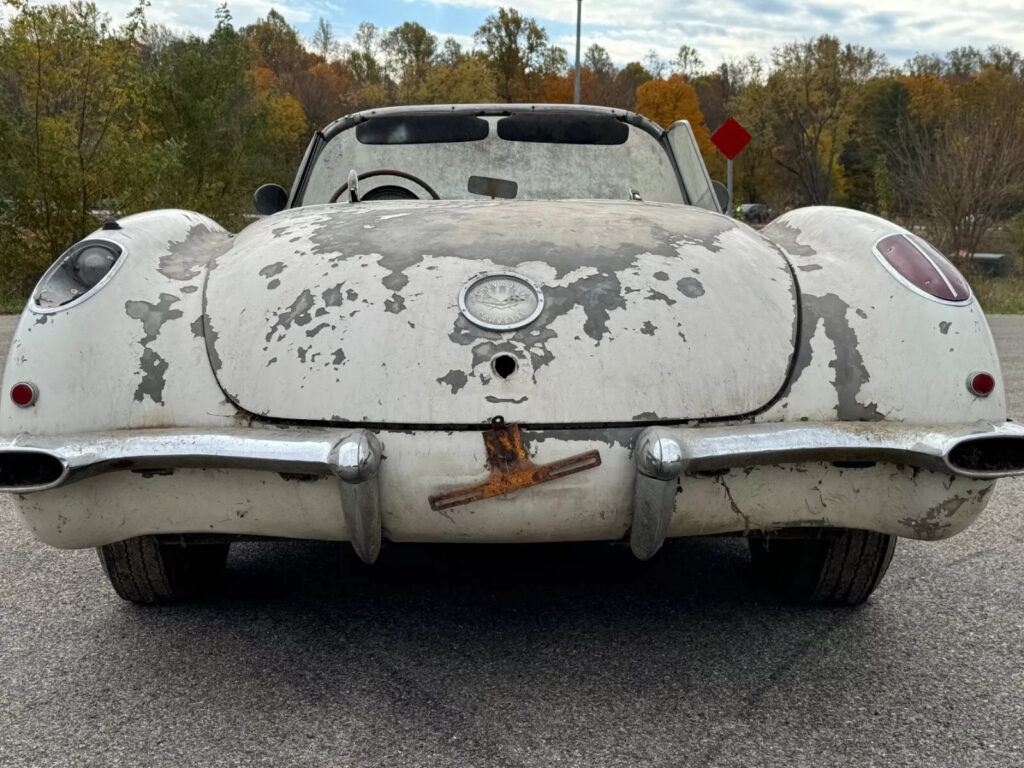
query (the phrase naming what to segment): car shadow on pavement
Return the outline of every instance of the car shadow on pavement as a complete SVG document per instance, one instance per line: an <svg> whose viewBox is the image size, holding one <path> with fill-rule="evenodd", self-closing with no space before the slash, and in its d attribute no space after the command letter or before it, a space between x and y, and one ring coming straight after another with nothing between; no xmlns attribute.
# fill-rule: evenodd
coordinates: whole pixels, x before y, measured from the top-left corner
<svg viewBox="0 0 1024 768"><path fill-rule="evenodd" d="M143 679L182 722L193 722L192 702L201 702L207 728L228 734L261 722L291 744L328 744L350 764L381 764L382 756L429 755L416 765L516 765L526 749L541 755L582 748L605 764L669 764L682 741L689 741L694 765L712 765L763 710L788 720L796 691L836 684L842 709L885 695L883 678L856 675L856 690L838 684L859 667L869 668L886 638L887 610L812 610L778 605L760 594L749 575L749 557L742 539L673 540L650 562L638 563L623 545L598 544L493 546L392 545L372 568L358 563L347 545L327 543L243 544L234 548L222 594L204 603L145 607L110 601L95 618L106 627L95 649L83 650L101 664L93 673L101 679ZM372 724L373 739L349 741ZM841 662L827 649L841 642ZM819 727L811 706L807 729Z"/></svg>

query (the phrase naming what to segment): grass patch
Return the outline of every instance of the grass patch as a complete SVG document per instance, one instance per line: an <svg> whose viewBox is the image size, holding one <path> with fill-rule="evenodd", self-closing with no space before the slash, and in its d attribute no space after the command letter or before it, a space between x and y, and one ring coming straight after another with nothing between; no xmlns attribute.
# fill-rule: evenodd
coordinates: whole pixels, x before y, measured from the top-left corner
<svg viewBox="0 0 1024 768"><path fill-rule="evenodd" d="M17 296L0 294L0 314L6 315L15 314L20 314L26 304L28 299L28 295L22 296Z"/></svg>
<svg viewBox="0 0 1024 768"><path fill-rule="evenodd" d="M989 314L1024 314L1024 278L1016 276L996 278L975 276L969 280L972 288L983 310Z"/></svg>

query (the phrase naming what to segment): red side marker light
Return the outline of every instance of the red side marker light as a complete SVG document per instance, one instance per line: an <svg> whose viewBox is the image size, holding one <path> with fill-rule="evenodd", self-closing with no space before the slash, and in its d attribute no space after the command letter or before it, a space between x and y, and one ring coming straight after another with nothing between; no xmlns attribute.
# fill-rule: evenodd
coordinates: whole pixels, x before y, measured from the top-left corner
<svg viewBox="0 0 1024 768"><path fill-rule="evenodd" d="M984 372L977 372L971 374L968 378L967 384L970 392L979 397L986 397L995 389L995 379L991 374Z"/></svg>
<svg viewBox="0 0 1024 768"><path fill-rule="evenodd" d="M28 407L34 404L38 396L38 391L34 384L26 382L19 382L11 388L10 395L13 402L20 407Z"/></svg>

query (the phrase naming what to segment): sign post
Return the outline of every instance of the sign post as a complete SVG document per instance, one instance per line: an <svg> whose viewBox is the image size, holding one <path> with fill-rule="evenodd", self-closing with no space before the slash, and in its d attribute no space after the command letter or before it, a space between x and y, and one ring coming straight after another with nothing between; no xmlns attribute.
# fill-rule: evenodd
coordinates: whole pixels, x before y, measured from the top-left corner
<svg viewBox="0 0 1024 768"><path fill-rule="evenodd" d="M710 136L711 140L727 159L727 186L731 208L733 197L733 160L739 153L751 140L751 136L734 118L730 117ZM732 209L726 214L732 217Z"/></svg>

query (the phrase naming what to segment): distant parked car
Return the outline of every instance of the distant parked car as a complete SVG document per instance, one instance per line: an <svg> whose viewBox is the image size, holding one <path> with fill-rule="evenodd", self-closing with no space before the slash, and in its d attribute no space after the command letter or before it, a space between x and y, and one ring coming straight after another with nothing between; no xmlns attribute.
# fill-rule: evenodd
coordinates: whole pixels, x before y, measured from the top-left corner
<svg viewBox="0 0 1024 768"><path fill-rule="evenodd" d="M744 221L754 223L767 223L770 217L770 210L765 204L759 203L745 203L736 206L736 217Z"/></svg>
<svg viewBox="0 0 1024 768"><path fill-rule="evenodd" d="M499 104L380 109L343 117L315 135L290 189L262 186L255 199L263 217L234 236L200 213L160 209L108 222L64 253L39 281L13 338L0 401L0 482L34 536L61 548L96 547L113 588L128 601L158 602L202 595L221 573L231 541L254 537L349 541L361 559L373 562L385 539L410 542L515 542L624 539L640 559L653 557L667 537L734 534L749 539L755 576L784 599L822 605L864 602L886 572L897 538L944 539L968 527L986 507L998 477L1024 472L1024 428L1007 423L999 362L983 313L960 273L925 241L897 225L862 212L823 206L790 211L757 231L723 214L688 122L666 129L628 111L591 107ZM744 216L766 218L766 206L747 203Z"/></svg>

